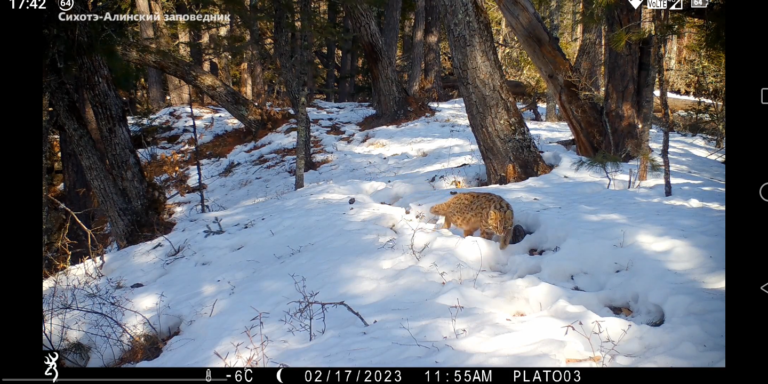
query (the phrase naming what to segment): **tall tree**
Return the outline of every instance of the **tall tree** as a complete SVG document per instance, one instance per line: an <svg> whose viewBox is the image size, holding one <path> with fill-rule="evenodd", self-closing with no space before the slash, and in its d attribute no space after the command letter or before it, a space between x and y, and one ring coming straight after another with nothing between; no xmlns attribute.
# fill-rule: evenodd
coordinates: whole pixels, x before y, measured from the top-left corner
<svg viewBox="0 0 768 384"><path fill-rule="evenodd" d="M339 78L339 102L345 102L350 101L353 94L354 94L356 66L357 62L356 47L357 40L352 31L352 26L349 16L346 12L343 18L342 51Z"/></svg>
<svg viewBox="0 0 768 384"><path fill-rule="evenodd" d="M414 21L412 39L412 45L411 66L408 78L408 92L412 97L417 94L422 75L422 65L424 61L424 43L425 21L425 0L417 0L416 10L414 14Z"/></svg>
<svg viewBox="0 0 768 384"><path fill-rule="evenodd" d="M337 44L336 33L329 33L328 37L326 39L326 81L325 88L326 100L332 102L335 100L336 66L336 60ZM328 24L332 31L335 32L335 28L338 20L338 5L337 0L328 0L327 8Z"/></svg>
<svg viewBox="0 0 768 384"><path fill-rule="evenodd" d="M672 196L671 175L669 157L669 134L672 127L672 122L669 109L667 90L666 69L665 59L667 52L667 36L669 17L669 11L665 10L661 10L654 14L654 26L659 36L659 48L655 59L657 70L660 106L662 110L662 126L663 138L661 154L663 164L665 188L665 196Z"/></svg>
<svg viewBox="0 0 768 384"><path fill-rule="evenodd" d="M161 72L153 68L147 68L147 75L148 101L152 111L157 111L161 109L165 106L165 96L163 80L163 76ZM146 44L155 46L155 32L152 20L141 20L139 24L140 33ZM149 0L134 0L138 14L143 15L151 15L149 4Z"/></svg>
<svg viewBox="0 0 768 384"><path fill-rule="evenodd" d="M295 31L295 8L291 0L273 0L275 13L274 30L274 42L275 58L280 68L281 77L284 84L293 109L296 115L297 127L295 186L297 190L304 187L304 172L314 168L311 157L310 134L310 123L307 111L311 58L311 0L298 0L300 27ZM291 29L298 38L292 39L290 35Z"/></svg>
<svg viewBox="0 0 768 384"><path fill-rule="evenodd" d="M640 81L639 77L641 28L642 14L641 10L637 10L627 1L616 0L605 7L605 17L609 46L606 53L605 62L606 81L605 88L604 114L609 133L604 148L607 152L621 157L624 162L638 155L640 145L639 128L641 99L639 95Z"/></svg>
<svg viewBox="0 0 768 384"><path fill-rule="evenodd" d="M643 181L647 180L651 149L650 146L650 130L652 123L654 94L653 93L656 81L655 68L656 70L655 59L658 53L659 47L656 36L652 33L648 33L646 37L641 40L640 46L639 69L639 84L638 91L640 99L639 114L639 131L640 139L638 155L640 159L637 177L639 181ZM648 20L650 25L649 30L652 28L653 10L645 9L643 13L647 14L643 18Z"/></svg>
<svg viewBox="0 0 768 384"><path fill-rule="evenodd" d="M439 0L425 0L425 46L424 69L424 76L429 88L425 91L430 95L431 100L436 101L441 101L446 98L442 83L442 70L439 41L441 25L439 7Z"/></svg>
<svg viewBox="0 0 768 384"><path fill-rule="evenodd" d="M549 11L549 21L550 25L549 29L557 44L559 45L560 15L560 4L559 0L551 0ZM552 90L548 89L546 95L546 106L545 121L552 122L558 121L557 110L557 100Z"/></svg>
<svg viewBox="0 0 768 384"><path fill-rule="evenodd" d="M551 167L544 162L515 103L508 101L513 99L512 93L504 80L504 75L494 44L490 22L487 12L479 0L441 0L442 18L445 22L445 26L452 55L453 67L458 79L459 89L464 100L471 128L477 142L486 168L487 180L488 184L502 184L524 180L551 172Z"/></svg>
<svg viewBox="0 0 768 384"><path fill-rule="evenodd" d="M571 64L555 39L549 32L538 14L529 0L495 0L510 29L541 74L547 86L555 95L563 117L568 124L576 142L577 150L580 155L590 157L595 156L603 145L606 129L602 118L601 107L593 98L585 97L580 91L577 79L573 78L574 71Z"/></svg>
<svg viewBox="0 0 768 384"><path fill-rule="evenodd" d="M392 121L406 117L412 111L425 108L421 103L414 101L413 105L409 105L407 92L397 77L395 58L387 53L387 46L383 40L372 11L365 3L348 1L344 3L344 10L349 17L354 30L358 36L368 64L372 81L372 86L375 90L372 104L376 110L375 119L370 123L374 126L386 124ZM397 38L393 41L396 45Z"/></svg>

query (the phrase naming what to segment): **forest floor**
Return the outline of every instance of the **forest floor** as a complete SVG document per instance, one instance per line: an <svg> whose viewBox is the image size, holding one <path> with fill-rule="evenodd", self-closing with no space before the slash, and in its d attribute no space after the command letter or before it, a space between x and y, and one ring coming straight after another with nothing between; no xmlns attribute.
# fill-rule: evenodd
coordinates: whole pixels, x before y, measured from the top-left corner
<svg viewBox="0 0 768 384"><path fill-rule="evenodd" d="M315 161L323 165L305 175L306 187L294 192L295 127L288 123L258 140L231 144L225 156L210 156L201 165L210 212L200 213L198 193L173 194L175 229L165 237L106 254L103 277L94 284L127 300L131 310L121 314L120 322L146 333L145 316L166 342L159 357L135 365L139 367L253 365L430 367L453 366L725 366L725 166L714 158L724 154L703 138L670 134L672 197L665 197L662 174L652 174L636 188L628 188L629 174L636 175L638 163L625 164L614 174L610 189L603 171L575 170L576 152L553 142L572 138L566 123L531 122L529 112L524 115L545 161L556 166L550 174L505 186L480 186L486 173L461 99L432 104L436 114L403 124L362 131L356 124L374 112L364 104L315 102L309 110ZM459 228L441 229L442 219L431 215L428 208L451 198L451 191L485 191L503 196L514 208L515 222L530 232L521 242L499 250L498 238L462 237ZM164 127L153 145L139 151L142 159L190 155L191 128L189 108L168 108L153 116L152 125ZM66 319L72 331L66 336L91 348L89 366L111 365L120 358L117 342L93 330L104 325L95 315ZM225 111L211 107L194 109L201 144L244 128ZM90 261L44 282L44 293L50 296L54 282L71 281L93 273ZM361 317L341 306L313 305L312 341L308 330L309 319L298 311L306 299L327 303L344 302ZM197 185L196 168L184 162L179 170L189 188ZM654 157L660 160L662 132L655 126L649 134Z"/></svg>

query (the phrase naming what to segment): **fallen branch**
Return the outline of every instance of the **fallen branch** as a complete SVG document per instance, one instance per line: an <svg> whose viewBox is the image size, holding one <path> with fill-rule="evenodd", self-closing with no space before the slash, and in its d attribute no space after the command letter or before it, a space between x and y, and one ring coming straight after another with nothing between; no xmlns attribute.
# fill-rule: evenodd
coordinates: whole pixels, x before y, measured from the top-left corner
<svg viewBox="0 0 768 384"><path fill-rule="evenodd" d="M88 249L91 257L93 260L93 253L92 249L91 238L96 242L97 246L101 247L92 231L84 225L74 212L61 202L55 198L50 195L45 195L50 199L57 204L59 208L63 209L69 213L80 226L87 234L88 242ZM104 255L102 252L100 256L101 262L99 269L102 269L105 262Z"/></svg>

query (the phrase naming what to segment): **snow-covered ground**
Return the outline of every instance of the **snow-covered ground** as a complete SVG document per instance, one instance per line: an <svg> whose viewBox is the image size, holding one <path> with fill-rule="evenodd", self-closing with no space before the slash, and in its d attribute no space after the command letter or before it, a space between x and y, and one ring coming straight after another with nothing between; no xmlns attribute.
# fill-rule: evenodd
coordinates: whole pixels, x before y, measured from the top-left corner
<svg viewBox="0 0 768 384"><path fill-rule="evenodd" d="M527 122L546 161L556 165L551 174L504 186L475 187L485 171L461 99L433 105L437 114L404 124L361 132L356 124L373 111L363 104L318 102L309 110L313 134L324 151L315 158L332 160L306 175L306 188L293 191L292 157L283 158L273 152L295 146L295 134L287 124L258 142L239 146L227 158L202 162L211 213L199 214L195 193L170 200L181 204L175 214L176 226L168 236L107 254L102 285L113 285L164 335L179 330L156 359L139 363L140 367L223 366L215 352L237 365L235 344L242 355L251 343L244 331L262 311L263 329L253 328L256 343L266 336L268 365L325 366L595 366L592 361L572 362L608 352L608 366L725 366L725 166L714 159L714 148L700 137L671 136L670 155L673 195L665 198L662 174L653 174L637 188L627 189L629 169L636 173L637 163L625 164L611 190L601 172L574 171L577 154L554 142L572 137L565 123ZM448 200L455 191L489 191L505 197L514 208L516 222L533 233L501 252L497 242L476 237L462 238L460 229L434 229L443 223L428 212L430 206ZM316 291L316 302L345 302L368 322L369 326L343 307L328 308L324 334L322 320L314 319L315 339L283 322L302 297L295 288L292 276L305 278L306 291ZM224 110L196 110L202 140L239 126ZM161 111L154 124L170 123L183 138L164 150L179 150L189 131L188 107ZM67 336L94 348L89 366L113 363L105 340L84 331ZM651 145L657 158L661 148L661 131L651 130ZM89 265L70 268L70 277L80 277ZM589 340L566 327L573 324L578 332L596 330ZM130 311L123 319L128 325L142 324ZM226 176L221 172L235 161L238 165ZM190 184L197 184L196 170L190 169ZM222 234L207 234L219 228L214 219L220 219ZM529 256L530 249L545 250L543 255ZM44 292L51 294L51 280L44 283ZM343 134L327 134L334 124ZM170 244L184 249L174 256Z"/></svg>

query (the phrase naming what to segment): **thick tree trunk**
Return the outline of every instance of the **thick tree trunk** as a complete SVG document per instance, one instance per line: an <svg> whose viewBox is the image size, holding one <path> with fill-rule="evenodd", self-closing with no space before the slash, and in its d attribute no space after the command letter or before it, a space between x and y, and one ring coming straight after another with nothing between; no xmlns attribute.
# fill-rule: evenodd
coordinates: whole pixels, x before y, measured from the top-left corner
<svg viewBox="0 0 768 384"><path fill-rule="evenodd" d="M640 98L640 147L640 164L637 177L638 181L647 181L649 162L649 158L651 150L649 140L649 135L652 124L654 94L653 94L656 77L654 61L658 54L658 47L657 40L654 35L650 35L641 41L640 54L639 74L640 86L639 90Z"/></svg>
<svg viewBox="0 0 768 384"><path fill-rule="evenodd" d="M549 29L551 34L554 39L553 43L555 42L559 45L559 34L560 24L559 20L560 16L560 7L559 0L551 0L549 16L550 27ZM558 121L557 107L557 103L555 95L552 90L548 88L546 96L546 107L545 120L549 122L554 122Z"/></svg>
<svg viewBox="0 0 768 384"><path fill-rule="evenodd" d="M489 19L485 8L476 0L441 0L442 19L444 20L452 55L453 66L459 81L459 88L463 98L471 127L485 164L488 184L502 184L524 180L551 172L551 167L544 162L532 138L521 114L514 102L508 102L514 98L505 82L502 68L495 48Z"/></svg>
<svg viewBox="0 0 768 384"><path fill-rule="evenodd" d="M555 95L563 117L568 124L575 139L578 153L583 156L590 157L594 156L602 145L606 133L601 113L601 108L593 99L585 98L580 93L577 83L571 80L573 72L572 66L554 38L545 27L540 17L533 7L529 0L496 0L500 10L507 21L508 26L516 37L525 51L542 74L548 89L552 90Z"/></svg>
<svg viewBox="0 0 768 384"><path fill-rule="evenodd" d="M71 87L65 84L60 71L55 63L50 66L51 79L46 83L50 93L57 96L52 98L56 122L67 134L71 144L72 152L76 154L90 185L96 195L101 207L107 214L111 227L111 234L120 248L138 243L147 240L142 230L146 229L146 210L139 210L132 201L128 193L113 176L120 175L123 169L111 164L111 168L117 172L111 173L108 169L104 158L97 148L94 140L86 128L86 123L77 104L75 95Z"/></svg>
<svg viewBox="0 0 768 384"><path fill-rule="evenodd" d="M601 89L601 73L603 60L602 49L603 44L602 27L601 22L594 17L594 0L582 0L582 4L581 17L582 21L579 46L574 64L574 69L577 75L581 92L586 97L594 98L602 94Z"/></svg>
<svg viewBox="0 0 768 384"><path fill-rule="evenodd" d="M330 35L326 40L326 72L325 95L327 101L334 102L336 93L335 91L336 75L336 52L337 50L336 37L335 33ZM328 27L335 29L338 18L338 5L337 0L328 0L327 10L328 14Z"/></svg>
<svg viewBox="0 0 768 384"><path fill-rule="evenodd" d="M175 106L186 105L190 102L187 88L187 84L178 78L167 74L169 92L171 105ZM178 22L178 44L180 56L183 59L190 60L190 32L182 22ZM186 7L183 2L179 2L177 6L176 11L180 14L186 13Z"/></svg>
<svg viewBox="0 0 768 384"><path fill-rule="evenodd" d="M161 109L165 106L165 94L163 84L163 76L161 72L153 68L147 68L147 75L148 99L149 105L152 111L155 112ZM144 43L151 46L155 46L155 34L153 24L151 20L144 20L139 22L140 33ZM135 0L136 9L138 14L145 15L150 15L149 0Z"/></svg>
<svg viewBox="0 0 768 384"><path fill-rule="evenodd" d="M422 75L422 65L424 61L424 43L425 21L425 0L417 0L417 7L414 15L414 19L412 45L411 66L408 81L408 93L412 96L417 96Z"/></svg>
<svg viewBox="0 0 768 384"><path fill-rule="evenodd" d="M140 51L135 47L125 45L120 47L120 54L126 60L136 64L154 67L168 74L172 74L195 88L200 89L219 105L230 113L234 117L255 134L265 126L263 109L256 106L236 90L226 85L220 80L194 63L182 60L171 54L158 50L148 50L144 49Z"/></svg>
<svg viewBox="0 0 768 384"><path fill-rule="evenodd" d="M354 86L354 78L352 72L353 54L352 56L353 46L353 36L351 24L349 17L346 13L343 18L343 41L341 49L342 51L339 78L339 93L338 102L346 102L351 99L352 89Z"/></svg>
<svg viewBox="0 0 768 384"><path fill-rule="evenodd" d="M370 71L372 86L375 90L372 104L376 110L376 119L370 126L382 125L405 117L409 115L406 89L400 83L397 76L394 57L388 57L385 44L376 25L376 21L370 8L364 3L351 3L344 3L345 12L349 15L352 25L360 40ZM417 105L410 110L415 110L425 106Z"/></svg>
<svg viewBox="0 0 768 384"><path fill-rule="evenodd" d="M640 149L639 123L641 118L639 114L641 101L638 90L640 85L639 73L640 55L640 43L627 38L620 48L610 44L607 49L605 66L606 80L604 109L606 123L609 128L610 135L602 148L607 152L620 157L623 161L627 161L637 156ZM606 15L607 41L616 41L622 36L629 34L639 33L643 13L635 10L629 2L625 1L613 4L605 9Z"/></svg>
<svg viewBox="0 0 768 384"><path fill-rule="evenodd" d="M442 68L439 41L441 24L439 6L439 0L425 0L425 42L424 75L428 88L426 91L432 101L444 101L446 98L441 79L442 73Z"/></svg>
<svg viewBox="0 0 768 384"><path fill-rule="evenodd" d="M402 9L402 0L388 0L385 9L384 22L381 31L381 40L383 43L384 53L384 57L396 63L398 39L400 28L400 21ZM375 27L376 23L374 22L370 27ZM364 4L358 4L359 7Z"/></svg>
<svg viewBox="0 0 768 384"><path fill-rule="evenodd" d="M665 188L665 196L672 196L670 164L669 159L669 134L672 128L672 123L668 104L665 60L667 49L667 36L662 36L659 42L660 46L656 56L656 61L659 90L660 94L659 99L662 110L663 138L661 155L663 164ZM666 29L661 27L668 22L669 15L669 11L665 10L661 10L654 14L654 22L656 31Z"/></svg>

